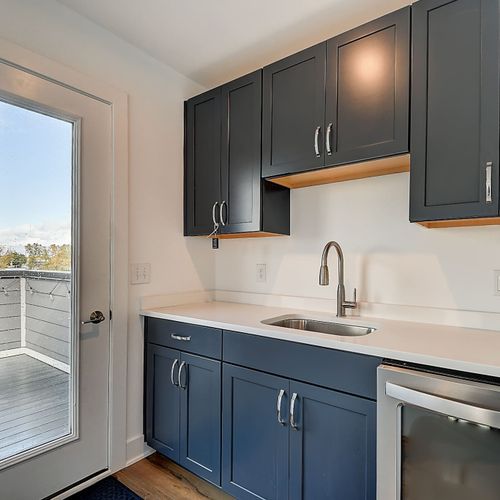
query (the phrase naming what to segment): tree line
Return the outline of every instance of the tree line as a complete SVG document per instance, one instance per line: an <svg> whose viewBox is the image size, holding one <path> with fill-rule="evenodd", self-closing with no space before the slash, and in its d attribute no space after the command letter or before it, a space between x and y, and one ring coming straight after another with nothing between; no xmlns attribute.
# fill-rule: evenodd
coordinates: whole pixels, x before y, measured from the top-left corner
<svg viewBox="0 0 500 500"><path fill-rule="evenodd" d="M24 268L38 270L67 271L71 271L71 246L68 244L59 245L53 244L47 246L37 243L31 243L24 246L24 252L19 252L0 246L0 269L15 268Z"/></svg>

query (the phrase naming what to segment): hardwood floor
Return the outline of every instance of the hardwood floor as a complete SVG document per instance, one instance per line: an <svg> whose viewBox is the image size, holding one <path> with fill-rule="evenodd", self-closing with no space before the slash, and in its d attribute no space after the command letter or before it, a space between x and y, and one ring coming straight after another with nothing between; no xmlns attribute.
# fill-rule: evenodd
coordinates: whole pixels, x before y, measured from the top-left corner
<svg viewBox="0 0 500 500"><path fill-rule="evenodd" d="M115 477L121 482L145 500L208 500L231 500L232 498L211 484L190 473L171 461L157 453L154 454L116 473Z"/></svg>

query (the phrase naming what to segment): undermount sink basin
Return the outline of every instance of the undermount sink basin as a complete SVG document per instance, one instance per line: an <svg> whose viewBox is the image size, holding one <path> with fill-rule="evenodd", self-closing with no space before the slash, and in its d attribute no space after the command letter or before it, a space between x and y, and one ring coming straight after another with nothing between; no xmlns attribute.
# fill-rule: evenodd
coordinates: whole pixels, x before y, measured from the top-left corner
<svg viewBox="0 0 500 500"><path fill-rule="evenodd" d="M314 332L342 336L363 336L374 332L376 329L372 327L361 326L313 319L297 316L281 316L283 317L273 318L262 321L262 323L274 326Z"/></svg>

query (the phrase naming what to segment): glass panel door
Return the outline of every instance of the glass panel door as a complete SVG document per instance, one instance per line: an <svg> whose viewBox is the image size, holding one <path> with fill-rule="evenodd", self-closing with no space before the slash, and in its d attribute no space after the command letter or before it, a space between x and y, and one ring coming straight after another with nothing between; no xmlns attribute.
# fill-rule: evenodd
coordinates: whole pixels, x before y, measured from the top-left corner
<svg viewBox="0 0 500 500"><path fill-rule="evenodd" d="M75 435L76 395L72 387L77 387L75 363L77 350L74 320L76 301L73 291L76 261L73 257L73 236L76 232L76 182L78 121L59 116L47 109L35 108L26 103L0 101L0 399L0 468L57 444L62 438Z"/></svg>
<svg viewBox="0 0 500 500"><path fill-rule="evenodd" d="M500 496L500 430L468 422L405 404L401 410L401 428L402 432L401 453L402 499L407 500L498 500Z"/></svg>

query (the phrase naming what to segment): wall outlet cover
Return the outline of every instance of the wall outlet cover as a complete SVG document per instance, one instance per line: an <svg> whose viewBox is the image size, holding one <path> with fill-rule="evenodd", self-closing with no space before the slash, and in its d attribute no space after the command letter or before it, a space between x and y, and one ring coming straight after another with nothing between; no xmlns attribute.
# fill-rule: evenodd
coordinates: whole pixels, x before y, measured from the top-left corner
<svg viewBox="0 0 500 500"><path fill-rule="evenodd" d="M256 267L256 282L259 283L265 283L267 278L266 273L266 264L257 264Z"/></svg>
<svg viewBox="0 0 500 500"><path fill-rule="evenodd" d="M500 270L495 270L493 271L494 275L494 295L496 295L500 296Z"/></svg>

